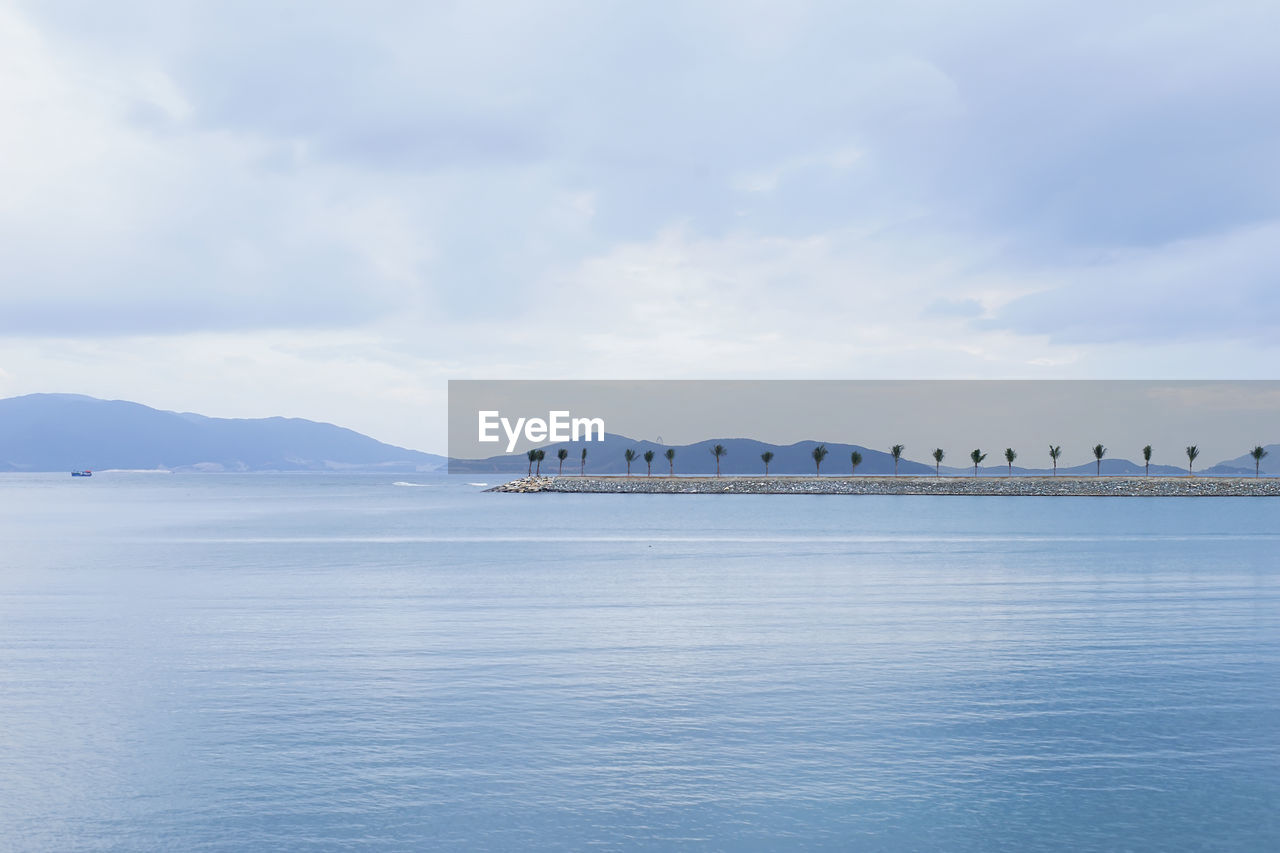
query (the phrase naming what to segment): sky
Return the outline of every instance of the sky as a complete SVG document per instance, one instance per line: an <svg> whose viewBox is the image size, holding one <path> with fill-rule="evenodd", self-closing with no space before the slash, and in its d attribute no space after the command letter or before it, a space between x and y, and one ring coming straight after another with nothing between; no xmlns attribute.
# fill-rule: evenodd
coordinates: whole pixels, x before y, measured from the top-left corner
<svg viewBox="0 0 1280 853"><path fill-rule="evenodd" d="M300 3L0 1L0 395L74 392L223 417L296 416L337 423L405 447L443 452L448 379L1274 378L1280 327L1280 62L1280 7L1273 2L673 3Z"/></svg>

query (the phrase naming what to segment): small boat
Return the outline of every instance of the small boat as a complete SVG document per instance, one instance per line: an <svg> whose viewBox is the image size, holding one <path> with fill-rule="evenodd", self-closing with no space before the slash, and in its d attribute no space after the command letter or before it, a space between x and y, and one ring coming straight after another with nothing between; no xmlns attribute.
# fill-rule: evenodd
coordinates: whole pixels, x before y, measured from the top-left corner
<svg viewBox="0 0 1280 853"><path fill-rule="evenodd" d="M86 470L79 471L72 471L70 476L77 477L90 477L93 475L91 470Z"/></svg>

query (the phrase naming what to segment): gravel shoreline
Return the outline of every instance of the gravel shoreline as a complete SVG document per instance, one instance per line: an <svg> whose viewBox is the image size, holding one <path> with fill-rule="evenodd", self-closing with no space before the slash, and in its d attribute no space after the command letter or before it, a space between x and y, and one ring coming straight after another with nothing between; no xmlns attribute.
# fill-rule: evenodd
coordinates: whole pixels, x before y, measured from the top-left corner
<svg viewBox="0 0 1280 853"><path fill-rule="evenodd" d="M563 477L524 477L487 490L493 492L526 493L739 494L938 495L1005 496L1174 497L1208 497L1269 496L1280 497L1280 478L1168 477L966 477L893 477L871 476L847 477L690 477L606 476Z"/></svg>

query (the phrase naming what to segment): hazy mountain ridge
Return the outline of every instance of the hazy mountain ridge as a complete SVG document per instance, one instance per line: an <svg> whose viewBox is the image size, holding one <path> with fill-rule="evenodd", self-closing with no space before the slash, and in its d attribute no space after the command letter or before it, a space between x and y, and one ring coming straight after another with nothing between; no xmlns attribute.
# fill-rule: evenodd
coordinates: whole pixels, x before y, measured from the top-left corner
<svg viewBox="0 0 1280 853"><path fill-rule="evenodd" d="M669 446L677 450L674 466L676 474L715 474L717 463L710 449L717 444L723 444L728 451L720 460L720 472L725 475L763 474L762 452L770 451L776 454L770 465L770 474L813 474L816 466L810 452L821 442L803 441L788 445L777 445L746 438L710 439L687 445L660 445L652 441L636 440L615 434L607 434L603 442L557 444L545 446L548 458L542 462L542 473L557 473L560 467L555 452L563 446L570 451L563 468L566 474L579 474L581 448L589 450L585 468L587 474L626 473L625 449L636 449L638 458L632 464L632 473L644 474L647 470L641 455L648 450L654 450L653 474L668 474L668 462L662 455ZM849 472L851 451L857 450L864 456L857 473L893 473L893 464L890 454L857 445L827 442L829 454L821 465L823 474ZM450 460L450 471L454 473L525 473L529 462L523 454L504 454L480 460ZM908 474L932 473L934 468L904 459L899 462L899 473Z"/></svg>
<svg viewBox="0 0 1280 853"><path fill-rule="evenodd" d="M676 449L675 475L714 475L717 466L709 449L719 442L729 451L719 460L722 475L759 475L765 472L760 455L768 450L776 454L768 467L771 475L812 475L816 472L811 450L821 442L809 440L782 446L745 438L710 439L687 445L664 445L608 433L603 442L554 444L543 446L547 457L541 464L542 475L560 473L560 464L555 452L562 447L570 452L563 466L563 474L626 474L625 449L635 449L638 455L631 467L631 474L644 476L647 471L642 455L647 450L656 451L652 466L653 475L667 475L669 468L663 454L668 446ZM850 453L856 449L864 456L856 471L858 475L893 475L893 460L889 452L854 444L824 442L829 452L820 469L824 477L851 474ZM526 473L530 465L525 454L502 454L478 460L449 459L450 473L492 473L513 475ZM1237 459L1195 469L1197 474L1212 476L1253 476L1253 460L1246 455L1247 469ZM1104 476L1144 475L1145 464L1118 457L1102 459L1101 472ZM936 473L932 461L920 462L904 454L897 467L900 475L930 475ZM1009 476L1001 451L991 450L978 472L982 476ZM968 456L964 454L957 459L947 455L940 469L942 476L972 476L974 467L955 464ZM1057 474L1064 476L1094 475L1098 470L1094 461L1057 468ZM1052 466L1029 467L1013 465L1012 476L1045 476L1053 474ZM1186 467L1151 464L1151 476L1186 476ZM585 468L580 467L580 452L585 447L588 452ZM1273 445L1273 455L1280 456L1280 446Z"/></svg>
<svg viewBox="0 0 1280 853"><path fill-rule="evenodd" d="M383 443L343 427L296 418L227 419L159 410L136 403L68 394L34 394L0 400L0 471L63 471L77 469L154 469L212 471L309 471L374 470L423 472L441 469L447 461L453 473L524 474L529 468L524 454L502 454L479 460L454 460ZM710 448L719 442L729 450L719 461L723 475L759 475L764 471L761 453L772 451L771 475L812 475L816 469L810 452L820 442L809 440L781 446L743 437L676 445L676 475L712 475L717 467ZM569 450L563 473L578 474L581 448L587 449L586 474L625 474L624 450L637 450L631 473L645 475L644 451L654 450L653 475L667 474L666 446L609 433L603 442L548 445L542 474L559 473L558 448ZM828 455L822 465L822 475L849 475L851 451L863 454L857 474L892 475L894 462L888 452L854 444L827 442ZM1247 454L1195 470L1198 475L1253 476L1253 459ZM1122 458L1104 458L1102 475L1141 475L1143 464ZM897 469L902 476L934 474L932 461L922 462L904 455ZM1009 475L999 451L992 449L978 473L987 476ZM952 476L972 475L966 456L947 457L940 473ZM1262 474L1280 474L1280 444L1271 444L1261 466ZM1093 462L1058 468L1061 475L1093 475L1097 469ZM1151 475L1185 476L1185 466L1151 465ZM1014 464L1013 476L1047 475L1051 466L1024 467Z"/></svg>
<svg viewBox="0 0 1280 853"><path fill-rule="evenodd" d="M1280 475L1280 444L1271 444L1262 446L1267 454L1261 461L1257 470L1263 474ZM1255 471L1255 461L1248 452L1238 457L1220 463L1213 468L1238 469L1253 475Z"/></svg>
<svg viewBox="0 0 1280 853"><path fill-rule="evenodd" d="M36 394L0 400L0 471L59 471L77 469L150 469L228 471L384 470L393 471L431 471L444 464L444 457L389 445L343 427L296 418L227 419L158 410L137 403L67 394Z"/></svg>

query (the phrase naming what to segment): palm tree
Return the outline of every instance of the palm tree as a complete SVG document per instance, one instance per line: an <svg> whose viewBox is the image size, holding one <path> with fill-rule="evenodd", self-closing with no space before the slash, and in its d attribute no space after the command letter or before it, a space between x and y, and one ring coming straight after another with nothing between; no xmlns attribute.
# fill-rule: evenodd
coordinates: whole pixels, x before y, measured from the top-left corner
<svg viewBox="0 0 1280 853"><path fill-rule="evenodd" d="M1097 444L1093 449L1093 453L1095 456L1097 467L1097 472L1096 476L1100 476L1100 464L1102 459L1108 450L1101 444Z"/></svg>
<svg viewBox="0 0 1280 853"><path fill-rule="evenodd" d="M1146 445L1142 450L1145 466L1145 472L1146 476L1149 476L1149 468L1152 455L1152 445Z"/></svg>
<svg viewBox="0 0 1280 853"><path fill-rule="evenodd" d="M629 477L631 473L631 464L637 457L637 452L633 449L627 449L624 454L627 468L627 476Z"/></svg>
<svg viewBox="0 0 1280 853"><path fill-rule="evenodd" d="M1050 445L1049 448L1049 452L1053 465L1053 474L1056 478L1056 468L1061 452L1061 447Z"/></svg>
<svg viewBox="0 0 1280 853"><path fill-rule="evenodd" d="M812 451L811 455L815 462L815 465L817 476L820 476L820 467L822 462L828 454L828 450L823 443L815 447Z"/></svg>
<svg viewBox="0 0 1280 853"><path fill-rule="evenodd" d="M673 448L669 448L665 451L664 456L667 460L669 464L669 476L674 477L674 459L677 451Z"/></svg>
<svg viewBox="0 0 1280 853"><path fill-rule="evenodd" d="M721 444L715 444L710 450L710 451L716 459L716 476L721 477L720 468L720 458L727 454L727 448Z"/></svg>
<svg viewBox="0 0 1280 853"><path fill-rule="evenodd" d="M540 449L536 451L536 464L535 475L540 477L540 468L541 462L545 460L546 456L546 450Z"/></svg>
<svg viewBox="0 0 1280 853"><path fill-rule="evenodd" d="M1006 448L1004 455L1008 464L1009 474L1010 478L1012 475L1012 465L1017 456L1017 454L1015 450L1011 448Z"/></svg>
<svg viewBox="0 0 1280 853"><path fill-rule="evenodd" d="M535 461L537 461L537 449L530 449L526 454L528 461L528 469L527 476L533 476L533 466Z"/></svg>
<svg viewBox="0 0 1280 853"><path fill-rule="evenodd" d="M944 450L940 448L936 448L933 452L933 457L935 460L935 472L936 476L940 477L940 463L944 458L945 454Z"/></svg>
<svg viewBox="0 0 1280 853"><path fill-rule="evenodd" d="M580 464L580 476L585 476L585 462L587 458L588 454L588 449L584 446L581 451Z"/></svg>
<svg viewBox="0 0 1280 853"><path fill-rule="evenodd" d="M890 452L894 462L894 475L896 478L898 471L898 463L905 447L901 444L897 444L892 447Z"/></svg>
<svg viewBox="0 0 1280 853"><path fill-rule="evenodd" d="M647 467L647 476L651 476L651 468L652 462L656 455L654 451L651 449L644 452L643 457Z"/></svg>
<svg viewBox="0 0 1280 853"><path fill-rule="evenodd" d="M974 476L978 476L978 466L987 456L987 454L981 452L980 449L976 449L971 452L970 457L974 466Z"/></svg>
<svg viewBox="0 0 1280 853"><path fill-rule="evenodd" d="M1189 476L1193 476L1193 464L1199 453L1198 446L1194 445L1185 447L1185 451L1189 461Z"/></svg>
<svg viewBox="0 0 1280 853"><path fill-rule="evenodd" d="M863 455L857 450L851 452L851 475L856 475L856 469L863 460Z"/></svg>
<svg viewBox="0 0 1280 853"><path fill-rule="evenodd" d="M768 477L769 466L775 455L772 451L766 451L760 455L765 467L765 476Z"/></svg>
<svg viewBox="0 0 1280 853"><path fill-rule="evenodd" d="M563 476L563 465L569 454L568 449L562 447L557 452L557 458L559 462L559 471L558 476Z"/></svg>
<svg viewBox="0 0 1280 853"><path fill-rule="evenodd" d="M1263 446L1256 446L1250 453L1255 462L1255 478L1260 477L1260 461L1270 454Z"/></svg>

